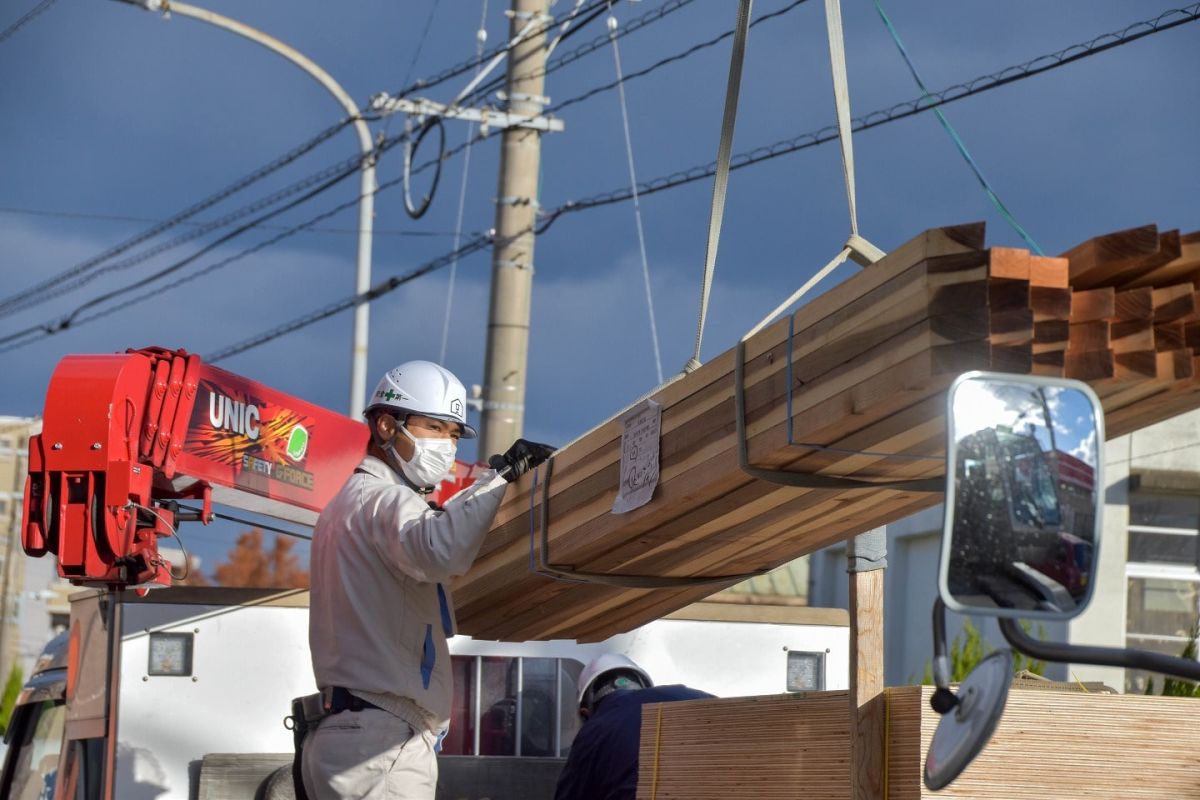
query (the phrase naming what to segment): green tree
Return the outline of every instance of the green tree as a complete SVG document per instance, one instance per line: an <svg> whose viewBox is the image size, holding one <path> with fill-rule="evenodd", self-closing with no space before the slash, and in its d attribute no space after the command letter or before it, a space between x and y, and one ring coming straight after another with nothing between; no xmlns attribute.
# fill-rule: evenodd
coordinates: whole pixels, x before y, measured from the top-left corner
<svg viewBox="0 0 1200 800"><path fill-rule="evenodd" d="M950 682L959 683L973 670L978 663L995 649L986 641L979 628L968 618L964 623L962 632L954 637L948 652L951 669ZM1025 671L1038 675L1043 675L1047 664L1014 651L1014 673ZM932 662L926 662L922 684L933 685ZM1028 633L1029 623L1022 622L1022 626ZM1039 637L1044 637L1044 630L1039 629Z"/></svg>
<svg viewBox="0 0 1200 800"><path fill-rule="evenodd" d="M24 683L23 671L18 664L14 664L11 668L0 699L0 732L6 731L18 697Z"/></svg>

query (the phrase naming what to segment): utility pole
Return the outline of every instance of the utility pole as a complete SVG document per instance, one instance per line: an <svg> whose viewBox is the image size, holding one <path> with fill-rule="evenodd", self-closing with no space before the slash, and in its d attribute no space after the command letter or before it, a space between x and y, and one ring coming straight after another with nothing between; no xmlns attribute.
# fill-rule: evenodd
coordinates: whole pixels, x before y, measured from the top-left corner
<svg viewBox="0 0 1200 800"><path fill-rule="evenodd" d="M503 131L496 209L491 289L485 361L479 456L503 451L522 434L526 383L532 287L540 153L540 132L534 128L514 127ZM547 100L544 96L545 32L520 39L509 55L507 66L506 97L510 113L539 117ZM509 35L516 38L531 20L539 30L547 20L548 0L512 0Z"/></svg>

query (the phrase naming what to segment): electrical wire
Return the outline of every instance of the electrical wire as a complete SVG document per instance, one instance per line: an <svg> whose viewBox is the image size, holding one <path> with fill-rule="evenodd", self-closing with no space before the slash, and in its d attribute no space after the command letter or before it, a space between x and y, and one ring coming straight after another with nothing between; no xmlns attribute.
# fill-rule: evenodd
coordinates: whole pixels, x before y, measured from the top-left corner
<svg viewBox="0 0 1200 800"><path fill-rule="evenodd" d="M415 91L433 87L472 70L486 63L497 56L510 52L514 46L513 43L506 43L473 58L466 60L431 77L419 80L401 89L394 94L399 97L404 97ZM545 34L557 26L562 24L563 20L551 18L540 27L530 30L524 38L534 38ZM583 9L586 14L598 8L602 10L608 0L593 0Z"/></svg>
<svg viewBox="0 0 1200 800"><path fill-rule="evenodd" d="M357 168L361 161L361 157L355 157L338 163L256 203L233 212L219 219L207 224L203 228L158 246L117 264L107 266L93 274L97 275L119 270L126 269L146 261L153 257L219 228L243 218L280 199L312 185L314 181L326 178L330 175L341 174L343 178L351 166ZM673 0L654 12L643 15L628 26L622 28L616 38L660 20L672 12L688 5L694 0ZM412 177L432 167L437 167L439 172L443 163L450 158L486 137L482 134L478 134L460 146L441 151L438 157L426 162L420 166L407 171L403 181L406 185ZM25 337L43 332L50 333L63 329L61 321L34 325L0 338L0 345L6 345ZM44 292L35 300L23 304L12 311L22 310L51 300L90 282L95 277L88 277L52 292ZM384 152L399 143L406 140L407 134L386 139L379 142L372 156L376 158ZM257 227L269 216L264 216L258 221L242 226L231 236L222 237L218 243L224 243L240 233ZM586 54L582 48L563 57L559 62L563 64L576 60ZM156 278L173 272L184 264L177 263L156 274ZM430 194L425 197L420 208L411 209L422 212L427 209L432 197L432 188ZM570 34L582 30L586 19L564 34L564 38ZM322 141L337 130L331 129L321 134ZM108 294L112 295L129 290L130 286ZM307 224L289 230L293 232L300 228L308 230ZM12 347L2 347L0 353L10 351ZM5 316L2 303L0 305L0 317ZM136 239L148 238L150 232L146 233ZM411 204L411 200L406 198L406 210ZM79 322L89 321L99 317L93 316ZM190 257L184 262L191 263L195 257ZM179 223L169 220L163 225ZM145 282L139 282L131 288L136 288ZM608 42L607 36L598 41ZM616 88L616 83L607 88ZM270 240L277 241L287 236ZM349 123L345 121L338 128ZM388 182L387 187L395 184ZM92 261L100 260L102 256ZM311 192L308 197L314 196ZM206 248L204 252L212 248Z"/></svg>
<svg viewBox="0 0 1200 800"><path fill-rule="evenodd" d="M174 273L254 226L253 222L239 227L208 244L195 253L129 285L107 292L82 304L54 324L55 331L48 330L46 325L36 325L13 334L0 337L0 346L39 330L54 332L71 328L83 312L126 293L143 287ZM334 177L298 198L263 215L256 222L272 218L304 203L334 186L346 178L358 172L356 167ZM126 307L122 304L85 319L89 321L111 314L117 309ZM272 244L295 233L295 228L273 238ZM220 267L210 266L188 278L193 279ZM221 266L232 262L226 260Z"/></svg>
<svg viewBox="0 0 1200 800"><path fill-rule="evenodd" d="M431 25L439 4L439 0L433 0L426 18L423 30L418 41L418 44L401 83L407 85L419 59L431 29ZM391 116L385 120L384 131L384 137L386 138L390 132Z"/></svg>
<svg viewBox="0 0 1200 800"><path fill-rule="evenodd" d="M137 216L49 210L0 206L0 213L59 218L117 222L148 223L160 223L161 219ZM372 228L372 234L388 236L425 238L454 237L457 231L424 231L378 228ZM307 229L307 233L358 235L361 231L356 228L343 228L316 227ZM264 224L254 226L262 230L284 230L287 226ZM181 226L200 227L209 224L201 222L182 222Z"/></svg>
<svg viewBox="0 0 1200 800"><path fill-rule="evenodd" d="M857 132L900 120L946 104L1029 78L1141 39L1200 19L1200 2L1181 9L1172 9L1156 17L1031 60L922 97L856 118L853 130ZM378 285L362 295L348 298L298 318L218 353L221 358L240 353L350 308L384 295L407 282L448 264L456 256L468 255L487 245L491 237L479 235L466 245L429 262L414 272ZM731 170L746 167L818 145L838 137L835 126L822 129L737 154L731 160ZM630 186L580 199L568 201L544 214L534 232L544 234L561 216L632 199L633 190ZM679 187L711 176L716 164L710 163L652 179L637 186L639 197ZM357 198L290 230L296 231L357 203ZM0 348L0 353L8 352L38 339L28 339ZM123 307L161 293L157 292L126 303ZM447 153L447 157L465 148L465 143ZM380 185L377 192L399 181L395 180ZM43 330L43 337L59 331ZM241 253L229 260L235 260L247 254ZM414 174L424 168L427 164L414 170Z"/></svg>
<svg viewBox="0 0 1200 800"><path fill-rule="evenodd" d="M1200 2L1184 8L1166 11L1157 17L1130 25L1120 31L1101 35L1093 39L947 88L937 93L929 94L854 119L853 132L871 129L919 114L947 104L1030 78L1107 51L1200 19ZM731 170L739 169L816 146L838 138L836 126L827 126L816 131L785 139L736 154L731 159ZM568 201L545 213L537 231L542 234L559 216L632 199L631 189L623 187L577 200ZM642 183L637 188L641 197L711 177L715 172L715 161L674 172Z"/></svg>
<svg viewBox="0 0 1200 800"><path fill-rule="evenodd" d="M1018 222L990 184L957 131L940 109L935 107L933 111L942 126L950 136L957 149L967 163L989 199L1005 221L1009 224L1036 255L1043 257L1044 253L1040 247ZM928 96L928 89L906 49L898 32L878 0L874 0L874 6L897 47L903 59L919 88Z"/></svg>
<svg viewBox="0 0 1200 800"><path fill-rule="evenodd" d="M565 67L600 49L607 47L609 43L609 36L605 34L597 37L572 51L550 60L540 69L521 76L522 80L544 77ZM623 25L617 35L619 39L646 27L690 5L694 0L668 0L661 6L634 19ZM502 76L497 78L477 88L469 95L459 101L463 104L474 102L502 86L505 80ZM605 6L593 4L587 7L589 15L563 34L563 39L575 34L584 29L586 23L596 18L605 11Z"/></svg>
<svg viewBox="0 0 1200 800"><path fill-rule="evenodd" d="M484 249L492 243L492 236L479 236L457 249L430 261L404 275L392 277L361 294L348 297L255 336L206 356L205 362L216 363L349 309L387 294L405 284L446 266L456 260Z"/></svg>
<svg viewBox="0 0 1200 800"><path fill-rule="evenodd" d="M683 60L697 53L714 46L733 36L736 31L733 27L711 39L694 45L682 51L664 58L640 70L624 75L624 82L627 83L652 73L663 67ZM546 113L557 113L568 107L585 101L596 95L616 87L618 82L614 81L593 88L579 95L549 107ZM750 29L764 22L783 16L808 1L806 0L793 0L790 4L767 14L750 21Z"/></svg>
<svg viewBox="0 0 1200 800"><path fill-rule="evenodd" d="M304 143L226 187L180 212L102 253L37 284L0 300L0 316L39 304L60 294L48 295L49 291L65 282L94 271L102 264L174 227L286 166L314 149L353 122L353 118L347 118L319 133ZM330 170L337 171L344 167L344 162L259 201L269 204L295 191L301 191L308 181L321 181ZM89 281L81 280L71 285L76 288ZM361 158L355 158L352 162L357 165ZM120 267L131 266L138 261Z"/></svg>
<svg viewBox="0 0 1200 800"><path fill-rule="evenodd" d="M60 288L55 287L95 269L99 265L181 223L189 218L302 156L352 122L355 118L348 118L320 133L308 142L226 188L167 220L113 248L58 275L0 301L0 317L43 304L89 283L99 275L130 268L215 230L228 225L343 170L350 164L360 165L362 155L335 164L279 192L211 222L186 235L156 246L134 257L97 271L93 277L79 278ZM411 171L410 177L432 166L440 166L445 161L464 148L460 147L447 152L441 152L438 157ZM407 134L395 137L385 137L369 157L375 158L397 144L407 140ZM41 324L18 332L17 337L46 328ZM563 38L583 28L578 24L564 34ZM0 343L12 341L16 336L0 338ZM432 189L423 205L427 208L432 196ZM676 3L688 3L693 0L675 0ZM496 52L503 52L508 48L499 48ZM258 226L250 225L242 230Z"/></svg>
<svg viewBox="0 0 1200 800"><path fill-rule="evenodd" d="M656 371L657 383L663 384L662 364L650 275L640 203L636 188L637 179L623 76L619 45L615 35L618 26L616 18L612 14L612 5L610 0L608 25L612 47L623 126L624 138L631 189L637 238L639 248Z"/></svg>
<svg viewBox="0 0 1200 800"><path fill-rule="evenodd" d="M37 5L17 20L0 34L0 43L2 43L12 36L21 28L45 11L57 1L55 0L42 0Z"/></svg>

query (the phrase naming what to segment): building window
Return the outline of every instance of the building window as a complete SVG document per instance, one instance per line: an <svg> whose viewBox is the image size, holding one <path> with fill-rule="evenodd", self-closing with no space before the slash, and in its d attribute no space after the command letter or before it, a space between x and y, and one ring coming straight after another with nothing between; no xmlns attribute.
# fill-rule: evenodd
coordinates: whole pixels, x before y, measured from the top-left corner
<svg viewBox="0 0 1200 800"><path fill-rule="evenodd" d="M1200 497L1178 494L1160 494L1136 492L1130 495L1127 564L1127 646L1177 656L1183 653L1200 619ZM1156 693L1161 683L1161 676L1137 670L1126 670L1126 692L1143 694L1152 683L1151 691Z"/></svg>
<svg viewBox="0 0 1200 800"><path fill-rule="evenodd" d="M452 656L452 668L455 687L450 728L441 751L448 755L469 755L551 757L565 756L580 724L576 708L578 678L584 665L572 659L481 656Z"/></svg>

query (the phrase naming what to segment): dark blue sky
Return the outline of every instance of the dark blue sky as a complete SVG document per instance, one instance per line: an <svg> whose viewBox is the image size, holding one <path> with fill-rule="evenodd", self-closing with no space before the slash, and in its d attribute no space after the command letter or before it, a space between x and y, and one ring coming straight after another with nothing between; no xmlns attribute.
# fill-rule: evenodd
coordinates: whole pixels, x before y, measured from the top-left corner
<svg viewBox="0 0 1200 800"><path fill-rule="evenodd" d="M296 68L245 40L178 15L170 20L109 0L61 0L0 46L0 294L5 296L64 270L148 227L150 223L17 213L11 209L160 220L228 184L342 118L326 93ZM1200 24L1193 23L944 108L1008 207L1047 253L1057 253L1092 235L1150 222L1192 230L1200 227ZM538 241L526 429L531 438L565 442L653 387L655 374L632 210L627 203L562 218ZM49 374L61 355L157 344L209 353L353 292L355 214L349 210L307 233L108 318L1 355L0 412L39 414ZM838 149L831 143L734 172L703 351L706 358L721 352L838 251L849 230ZM1154 17L1173 4L1069 0L988 4L922 0L884 5L934 91ZM930 113L856 135L859 221L862 233L886 251L926 228L985 219L992 244L1020 246ZM432 1L328 3L298 0L206 5L277 36L325 67L358 100L400 87L414 58ZM834 123L823 4L812 0L751 31L735 147L738 152ZM628 85L633 144L641 180L708 162L715 156L729 54L728 41ZM693 347L711 179L643 198L643 213L665 371L678 371ZM628 185L618 94L607 92L564 110L566 132L544 138L540 201L545 207ZM343 314L226 361L222 366L334 409L346 406L351 318ZM439 356L448 274L442 270L372 304L371 377L402 360ZM448 161L432 211L417 223L406 218L396 189L378 196L373 276L399 275L450 249L463 158ZM870 1L848 0L843 8L853 111L859 115L920 96ZM735 2L700 0L621 41L625 71L632 72L733 26ZM481 380L490 258L478 253L459 264L448 364L468 384ZM429 76L472 55L482 5L474 0L441 0L410 77ZM117 288L194 251L194 243L16 315L0 316L0 335L58 317L105 290ZM209 219L358 152L352 132L344 131L300 161L197 219ZM498 140L490 138L473 149L464 228L473 232L492 226ZM604 48L547 78L546 92L559 102L614 78L611 50ZM295 224L357 195L353 178L276 222ZM505 2L491 0L487 24L490 46L506 37ZM272 235L251 232L196 263L199 268ZM615 8L622 22L657 8L659 0L644 0ZM601 20L561 45L563 53L604 33ZM400 174L398 148L379 163L381 182ZM461 77L427 92L443 102L466 82ZM7 4L0 29L21 14L31 2ZM758 0L756 18L787 5L783 0ZM464 140L466 123L446 124L451 146Z"/></svg>

